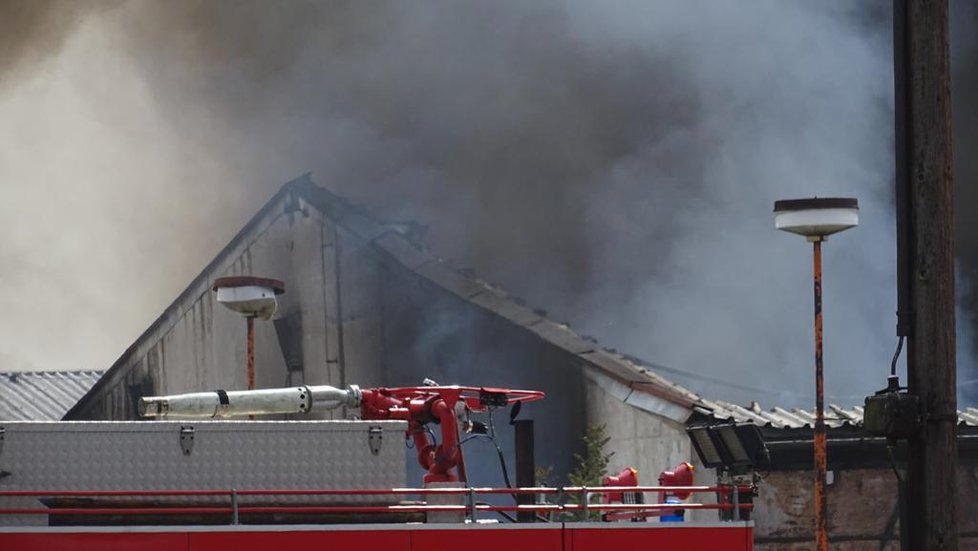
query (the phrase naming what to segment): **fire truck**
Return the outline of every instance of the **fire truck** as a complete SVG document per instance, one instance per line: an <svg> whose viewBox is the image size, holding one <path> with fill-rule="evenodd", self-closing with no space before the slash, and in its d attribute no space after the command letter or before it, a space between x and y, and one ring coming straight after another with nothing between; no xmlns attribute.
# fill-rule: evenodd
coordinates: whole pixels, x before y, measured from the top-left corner
<svg viewBox="0 0 978 551"><path fill-rule="evenodd" d="M510 487L473 486L465 468L465 443L474 438L495 439L492 411L506 406L514 419L523 403L544 398L539 391L426 384L418 387L378 388L312 386L236 391L216 391L140 398L140 414L157 421L11 422L0 425L0 549L25 551L135 549L142 551L298 549L352 549L398 551L461 548L472 550L526 549L582 551L614 549L753 550L750 504L737 499L754 488L731 485L694 486L689 463L661 473L658 486L639 486L636 470L626 469L595 487ZM349 420L255 420L253 416L303 413L340 409ZM411 451L424 475L422 487L406 488L407 452ZM710 515L716 520L689 520ZM251 420L228 419L251 415Z"/></svg>

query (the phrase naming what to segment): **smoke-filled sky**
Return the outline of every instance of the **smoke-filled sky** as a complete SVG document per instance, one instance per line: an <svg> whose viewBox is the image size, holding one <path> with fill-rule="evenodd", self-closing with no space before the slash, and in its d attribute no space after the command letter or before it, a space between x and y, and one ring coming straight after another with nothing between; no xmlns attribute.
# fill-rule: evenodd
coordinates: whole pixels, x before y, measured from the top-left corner
<svg viewBox="0 0 978 551"><path fill-rule="evenodd" d="M318 182L388 219L427 223L431 250L477 271L610 347L693 375L666 374L712 398L807 406L812 394L811 249L801 238L774 231L771 209L775 199L852 194L861 200L861 227L829 240L825 253L826 369L830 401L853 405L883 384L895 341L895 262L892 195L892 58L888 2L756 0L747 4L717 0L476 2L42 1L0 1L0 370L107 368L284 181L309 170ZM975 91L974 8L955 3L955 90L958 143L978 127L967 99ZM978 390L971 354L958 357L962 391ZM972 163L959 163L959 181L978 170ZM970 342L969 318L961 317L962 343ZM962 274L972 274L978 264L962 257ZM965 256L976 241L962 240ZM958 202L978 199L965 191Z"/></svg>

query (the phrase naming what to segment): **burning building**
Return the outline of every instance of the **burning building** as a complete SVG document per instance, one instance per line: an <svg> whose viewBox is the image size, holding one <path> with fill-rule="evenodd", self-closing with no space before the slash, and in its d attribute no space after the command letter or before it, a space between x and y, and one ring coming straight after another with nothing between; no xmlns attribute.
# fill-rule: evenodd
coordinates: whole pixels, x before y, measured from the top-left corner
<svg viewBox="0 0 978 551"><path fill-rule="evenodd" d="M274 321L256 323L256 383L258 388L306 384L381 386L410 386L429 378L444 384L470 384L541 389L549 395L545 408L529 405L525 414L536 420L539 466L553 466L557 475L568 473L586 425L605 424L614 468L635 465L646 478L693 456L684 426L695 406L710 407L694 393L554 321L522 301L426 252L422 232L412 224L386 224L302 176L284 185L279 191L141 336L132 344L92 389L66 415L65 420L137 418L136 402L140 396L219 388L246 388L245 333L239 315L218 306L211 290L216 277L261 274L286 283ZM493 483L502 481L494 456L483 454L475 469ZM508 431L501 431L504 448L513 446Z"/></svg>
<svg viewBox="0 0 978 551"><path fill-rule="evenodd" d="M579 335L519 299L427 252L421 226L385 223L316 184L306 175L284 184L278 192L65 416L65 420L136 419L139 396L246 386L246 336L239 315L218 306L212 284L220 277L259 274L286 282L274 320L257 323L256 380L258 388L306 384L385 386L411 386L428 377L442 383L534 388L547 392L545 407L526 406L537 425L537 464L554 467L558 476L569 472L586 425L605 425L612 470L627 466L638 467L642 483L655 484L649 476L685 460L696 463L702 483L712 483L714 462L701 460L687 437L687 428L735 423L757 426L769 458L760 467L761 483L754 516L758 549L793 550L811 540L811 413L795 408L760 409L704 398L660 376L652 366L603 348L593 339ZM830 525L832 541L849 549L894 548L900 539L894 465L880 441L861 430L861 410L833 407L829 415ZM978 410L968 409L961 416L962 537L975 537L967 516L978 489L975 438ZM502 484L499 467L492 454L472 455L476 483ZM514 443L508 431L499 431L505 453L511 453ZM344 415L340 409L320 416ZM902 461L902 449L892 461Z"/></svg>

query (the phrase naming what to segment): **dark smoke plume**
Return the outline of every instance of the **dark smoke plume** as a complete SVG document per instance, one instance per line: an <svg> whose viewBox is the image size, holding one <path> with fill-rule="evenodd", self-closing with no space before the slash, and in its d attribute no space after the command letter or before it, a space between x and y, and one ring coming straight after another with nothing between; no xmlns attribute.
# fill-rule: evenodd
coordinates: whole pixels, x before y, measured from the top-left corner
<svg viewBox="0 0 978 551"><path fill-rule="evenodd" d="M48 353L23 321L4 323L25 346L6 345L5 354L60 366L73 359L104 367L142 329L281 182L309 169L318 181L389 219L428 223L431 249L498 282L611 347L700 376L668 375L714 398L806 405L811 397L810 251L802 240L774 231L770 211L775 199L817 195L858 195L863 208L861 227L831 240L826 249L827 382L831 400L850 404L882 385L894 344L895 292L892 193L892 76L888 3L756 1L746 6L718 1L566 2L137 2L102 5L60 32L47 14L28 36L57 36L38 71L27 40L6 56L0 111L29 129L27 138L0 130L0 177L14 182L0 198L43 210L48 228L20 217L9 223L17 236L0 249L15 296L4 297L21 319L50 319L64 304L19 298L54 288L82 288L81 299L67 299L76 320L45 324L70 351L96 343L90 356ZM702 376L732 382L739 388L704 382ZM54 241L55 251L39 246L39 234Z"/></svg>
<svg viewBox="0 0 978 551"><path fill-rule="evenodd" d="M59 53L63 47L65 42L79 22L97 7L106 8L111 7L112 3L104 2L99 7L90 3L75 2L68 0L3 0L0 4L0 83L11 82L3 76L16 70L35 71L43 64L47 57Z"/></svg>

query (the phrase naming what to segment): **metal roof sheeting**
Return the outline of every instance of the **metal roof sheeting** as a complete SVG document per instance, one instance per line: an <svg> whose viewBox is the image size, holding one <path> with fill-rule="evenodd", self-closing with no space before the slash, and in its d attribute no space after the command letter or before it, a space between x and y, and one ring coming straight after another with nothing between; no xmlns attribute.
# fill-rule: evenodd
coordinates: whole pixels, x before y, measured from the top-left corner
<svg viewBox="0 0 978 551"><path fill-rule="evenodd" d="M0 372L0 421L31 420L60 420L64 415L95 383L105 371L48 371L46 372Z"/></svg>
<svg viewBox="0 0 978 551"><path fill-rule="evenodd" d="M723 401L704 401L705 407L697 407L699 412L720 421L751 422L758 425L781 429L814 428L815 416L814 410L805 410L798 408L787 409L776 407L765 411L757 402L753 402L747 407ZM850 427L861 427L863 419L863 407L859 406L845 408L830 404L825 412L826 425L830 428ZM978 426L978 408L968 408L958 412L959 426Z"/></svg>

